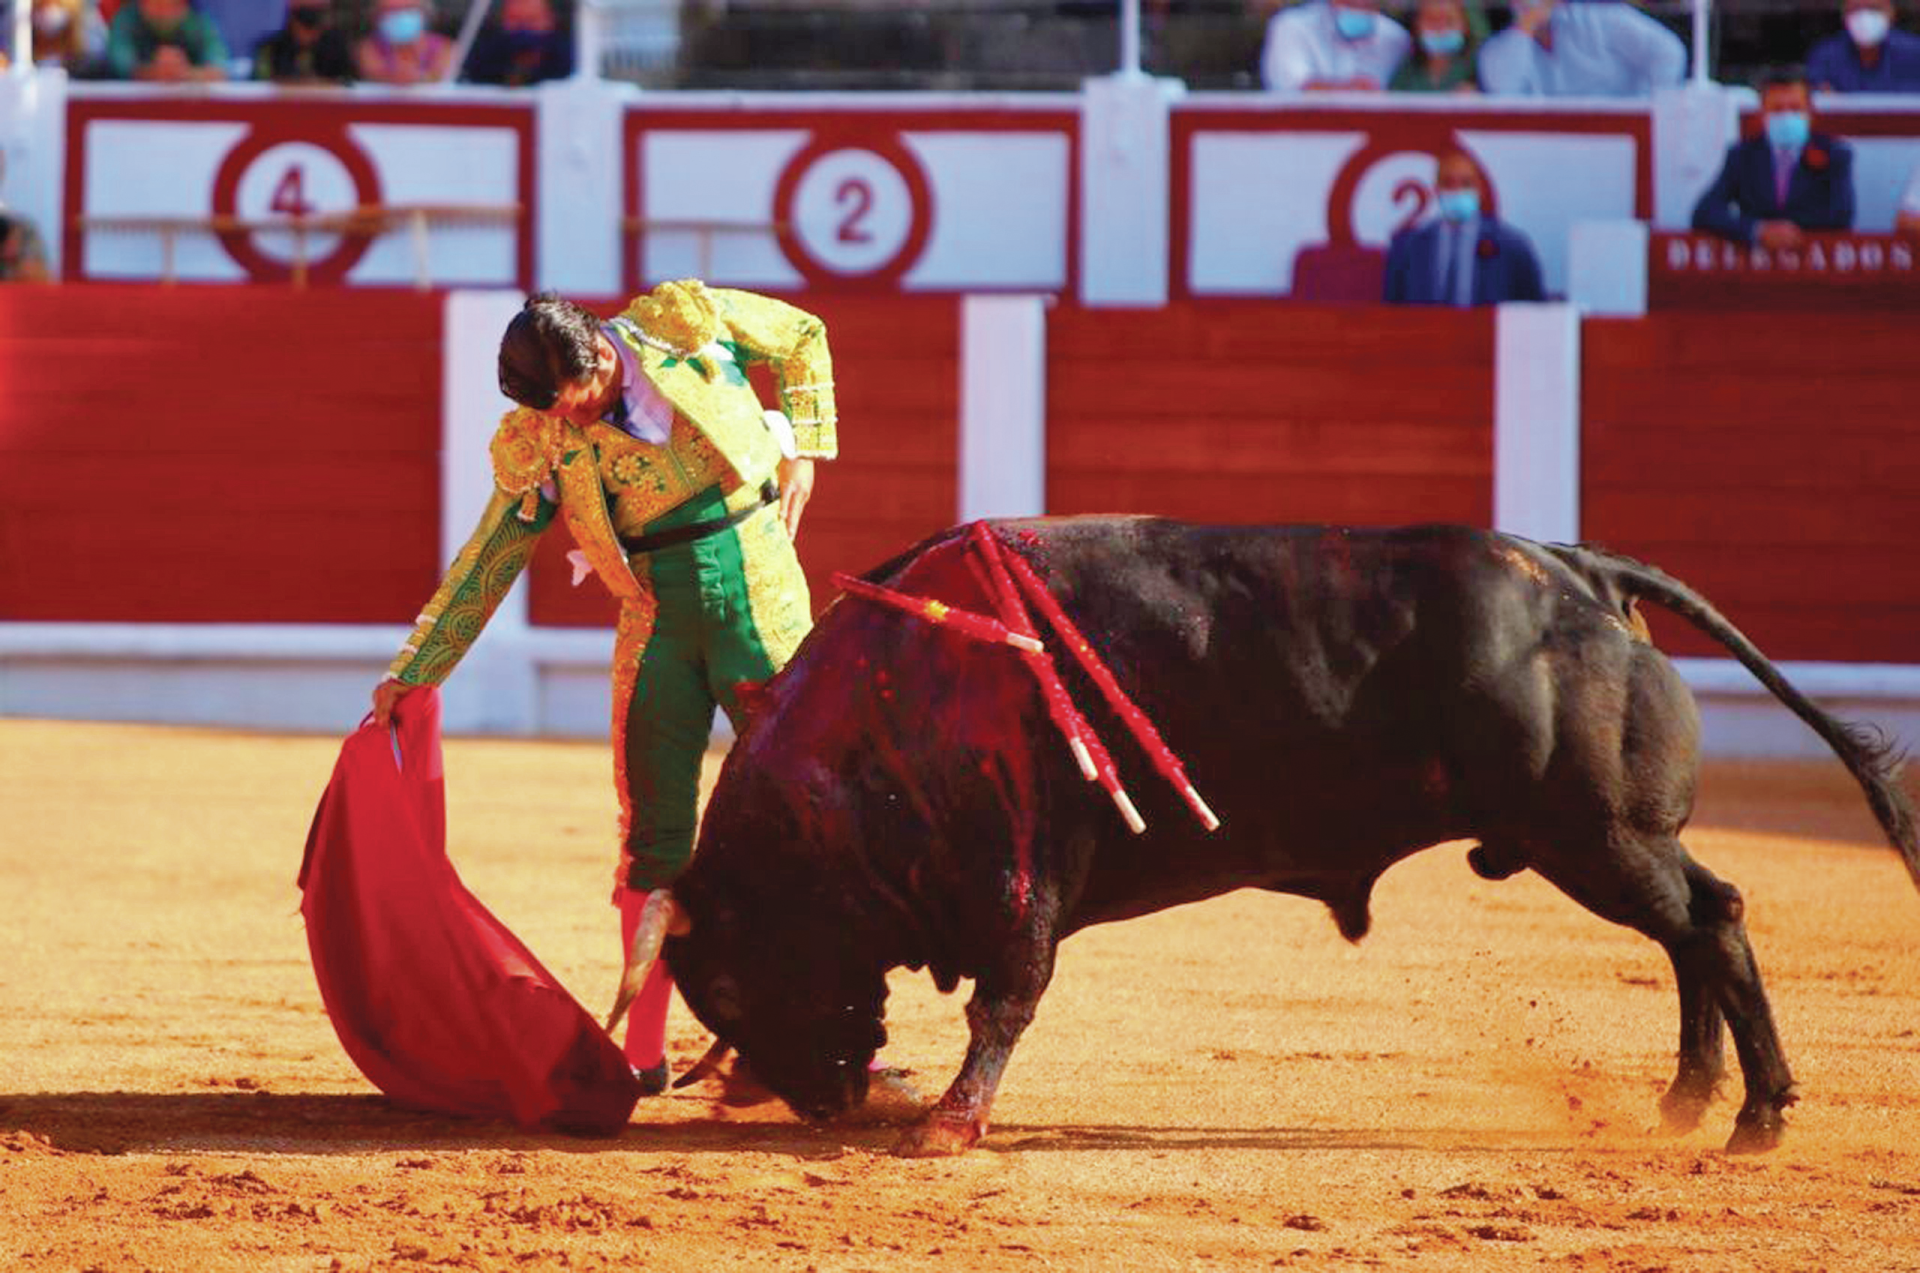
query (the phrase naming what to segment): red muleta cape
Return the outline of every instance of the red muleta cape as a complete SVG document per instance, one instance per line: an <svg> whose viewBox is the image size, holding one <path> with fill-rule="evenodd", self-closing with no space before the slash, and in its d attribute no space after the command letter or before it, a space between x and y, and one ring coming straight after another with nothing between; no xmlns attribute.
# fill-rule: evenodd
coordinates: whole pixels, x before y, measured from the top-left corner
<svg viewBox="0 0 1920 1273"><path fill-rule="evenodd" d="M299 880L311 958L325 1007L346 1052L370 1081L396 1102L443 1113L509 1118L524 1127L611 1135L626 1125L640 1093L630 1067L613 1041L524 945L462 885L446 853L439 694L427 687L403 696L393 713L393 733L367 723L347 738L311 828Z"/></svg>

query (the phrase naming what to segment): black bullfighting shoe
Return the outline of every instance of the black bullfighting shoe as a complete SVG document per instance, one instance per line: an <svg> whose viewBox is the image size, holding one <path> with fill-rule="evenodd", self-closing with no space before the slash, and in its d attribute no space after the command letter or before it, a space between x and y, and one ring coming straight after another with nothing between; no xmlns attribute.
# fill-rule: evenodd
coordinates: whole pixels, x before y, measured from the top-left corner
<svg viewBox="0 0 1920 1273"><path fill-rule="evenodd" d="M639 1085L642 1097L660 1096L667 1088L669 1079L669 1066L664 1057L661 1061L652 1067L633 1067L633 1075Z"/></svg>

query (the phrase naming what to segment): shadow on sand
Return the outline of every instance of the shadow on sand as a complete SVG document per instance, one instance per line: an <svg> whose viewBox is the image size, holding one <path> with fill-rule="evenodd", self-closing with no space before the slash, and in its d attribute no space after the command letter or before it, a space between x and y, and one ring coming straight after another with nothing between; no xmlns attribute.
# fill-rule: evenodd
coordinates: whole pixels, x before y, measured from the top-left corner
<svg viewBox="0 0 1920 1273"><path fill-rule="evenodd" d="M263 1154L356 1154L401 1151L551 1151L589 1154L615 1152L702 1154L751 1152L811 1160L832 1159L851 1150L885 1154L899 1135L896 1126L815 1127L797 1122L720 1116L710 1100L668 1097L688 1115L635 1123L613 1138L577 1137L406 1109L379 1095L287 1094L266 1092L204 1093L74 1092L0 1096L0 1135L25 1132L62 1152L114 1155L132 1152L218 1151ZM975 1153L1263 1150L1278 1152L1377 1150L1453 1153L1553 1151L1565 1138L1538 1131L1454 1131L1434 1129L1255 1128L1012 1124L996 1126Z"/></svg>

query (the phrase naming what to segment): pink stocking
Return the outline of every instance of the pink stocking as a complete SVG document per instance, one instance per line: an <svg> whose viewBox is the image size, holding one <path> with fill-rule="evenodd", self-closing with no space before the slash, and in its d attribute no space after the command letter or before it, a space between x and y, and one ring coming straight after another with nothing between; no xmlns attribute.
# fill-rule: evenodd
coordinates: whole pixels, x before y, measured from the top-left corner
<svg viewBox="0 0 1920 1273"><path fill-rule="evenodd" d="M664 959L654 964L641 991L634 1000L629 1012L624 1050L629 1063L643 1070L658 1065L664 1058L666 1020L673 983ZM623 889L620 904L623 960L631 942L649 893L643 890Z"/></svg>

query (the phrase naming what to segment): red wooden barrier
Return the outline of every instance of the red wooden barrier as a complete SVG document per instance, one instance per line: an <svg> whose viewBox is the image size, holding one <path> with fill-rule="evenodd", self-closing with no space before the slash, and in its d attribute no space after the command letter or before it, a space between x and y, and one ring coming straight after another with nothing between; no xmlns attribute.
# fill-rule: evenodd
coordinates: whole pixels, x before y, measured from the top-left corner
<svg viewBox="0 0 1920 1273"><path fill-rule="evenodd" d="M437 578L441 359L439 298L402 291L70 285L0 288L0 620L163 622L404 623L410 621Z"/></svg>
<svg viewBox="0 0 1920 1273"><path fill-rule="evenodd" d="M959 303L955 298L843 297L795 297L827 322L839 410L840 459L817 465L817 485L797 542L817 610L836 594L829 577L835 571L858 573L956 520L959 349ZM603 587L590 578L574 589L564 554L575 545L561 529L544 537L531 568L531 620L538 626L601 626L611 624L614 608ZM776 402L769 386L762 384L763 401Z"/></svg>
<svg viewBox="0 0 1920 1273"><path fill-rule="evenodd" d="M1920 515L1920 370L1912 318L1892 313L1830 313L1804 318L1778 313L1669 313L1638 320L1591 320L1584 329L1582 535L1660 566L1700 589L1772 658L1911 663L1920 651L1920 577L1910 540ZM1679 653L1723 655L1724 651L1655 611L1652 617L1662 647Z"/></svg>
<svg viewBox="0 0 1920 1273"><path fill-rule="evenodd" d="M1379 307L1363 308L1218 302L1176 304L1163 310L1053 310L1048 320L1048 502L1050 513L1145 512L1205 521L1394 524L1419 521L1489 522L1492 503L1493 327L1490 311Z"/></svg>

